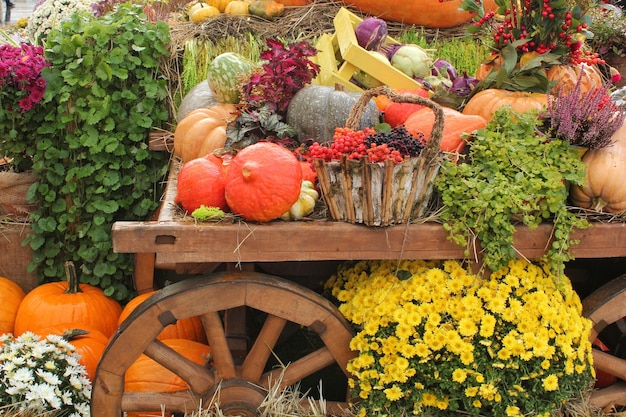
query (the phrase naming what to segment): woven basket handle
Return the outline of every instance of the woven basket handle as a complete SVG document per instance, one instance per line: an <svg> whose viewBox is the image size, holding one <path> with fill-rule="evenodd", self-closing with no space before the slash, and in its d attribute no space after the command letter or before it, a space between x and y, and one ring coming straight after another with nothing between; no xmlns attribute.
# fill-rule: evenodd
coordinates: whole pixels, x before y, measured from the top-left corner
<svg viewBox="0 0 626 417"><path fill-rule="evenodd" d="M435 113L435 119L431 135L423 151L422 155L426 161L430 161L438 156L443 135L444 121L445 115L441 106L429 99L413 94L406 94L398 93L386 85L364 91L362 95L359 99L353 106L347 119L345 127L355 130L357 129L361 118L369 102L372 98L380 95L384 95L394 102L403 103L412 103L422 105L430 108Z"/></svg>

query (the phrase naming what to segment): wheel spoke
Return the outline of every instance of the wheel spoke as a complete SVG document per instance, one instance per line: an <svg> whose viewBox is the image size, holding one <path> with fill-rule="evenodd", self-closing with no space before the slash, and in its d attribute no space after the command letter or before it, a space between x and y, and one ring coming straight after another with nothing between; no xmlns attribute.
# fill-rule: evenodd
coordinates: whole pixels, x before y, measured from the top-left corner
<svg viewBox="0 0 626 417"><path fill-rule="evenodd" d="M157 412L161 411L161 404L167 404L166 412L173 413L173 412L184 413L196 410L200 407L202 401L189 391L180 391L168 393L144 392L128 392L123 394L121 407L126 411L135 411L148 412L153 411Z"/></svg>
<svg viewBox="0 0 626 417"><path fill-rule="evenodd" d="M286 320L273 315L268 315L260 332L253 346L247 356L243 364L242 377L252 381L259 381L269 357L287 322Z"/></svg>
<svg viewBox="0 0 626 417"><path fill-rule="evenodd" d="M218 378L225 379L235 378L236 374L234 362L225 334L222 321L218 312L209 312L201 316L201 320L205 329L209 345L212 353L214 365L217 370Z"/></svg>
<svg viewBox="0 0 626 417"><path fill-rule="evenodd" d="M277 381L282 372L281 388L285 388L292 385L306 377L332 364L336 363L332 354L327 347L323 347L289 364L284 368L277 369L267 372L263 379L262 384L266 389L271 381Z"/></svg>
<svg viewBox="0 0 626 417"><path fill-rule="evenodd" d="M215 385L215 380L212 374L207 368L197 364L163 343L159 340L153 340L147 347L144 353L152 359L171 371L178 376L190 387L192 391L199 393L206 391Z"/></svg>

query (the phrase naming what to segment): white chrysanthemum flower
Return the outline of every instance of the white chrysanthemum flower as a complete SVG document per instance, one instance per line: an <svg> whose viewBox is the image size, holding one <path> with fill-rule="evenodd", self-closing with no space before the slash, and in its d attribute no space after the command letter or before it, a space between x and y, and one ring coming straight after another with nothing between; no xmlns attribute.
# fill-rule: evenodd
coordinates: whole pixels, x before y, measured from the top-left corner
<svg viewBox="0 0 626 417"><path fill-rule="evenodd" d="M39 368L36 372L37 376L38 376L45 382L53 386L60 385L61 381L58 376L50 372L45 371Z"/></svg>
<svg viewBox="0 0 626 417"><path fill-rule="evenodd" d="M29 18L28 23L26 28L26 32L31 41L35 44L42 44L49 32L53 29L58 27L66 19L76 12L81 13L92 13L91 5L94 1L90 0L77 0L69 1L47 0L35 9Z"/></svg>
<svg viewBox="0 0 626 417"><path fill-rule="evenodd" d="M22 383L26 383L24 384L32 383L34 380L34 375L32 369L26 368L18 368L12 375L11 379L13 384Z"/></svg>

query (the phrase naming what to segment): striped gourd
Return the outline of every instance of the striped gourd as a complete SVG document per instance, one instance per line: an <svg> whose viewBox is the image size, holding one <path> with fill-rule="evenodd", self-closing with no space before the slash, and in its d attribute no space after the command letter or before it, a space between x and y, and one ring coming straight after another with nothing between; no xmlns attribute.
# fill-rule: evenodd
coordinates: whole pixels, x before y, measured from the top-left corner
<svg viewBox="0 0 626 417"><path fill-rule="evenodd" d="M218 102L226 104L237 104L240 100L239 84L246 81L246 75L251 71L254 66L252 62L238 54L231 52L227 52L219 55L209 64L207 75L207 79L209 86Z"/></svg>

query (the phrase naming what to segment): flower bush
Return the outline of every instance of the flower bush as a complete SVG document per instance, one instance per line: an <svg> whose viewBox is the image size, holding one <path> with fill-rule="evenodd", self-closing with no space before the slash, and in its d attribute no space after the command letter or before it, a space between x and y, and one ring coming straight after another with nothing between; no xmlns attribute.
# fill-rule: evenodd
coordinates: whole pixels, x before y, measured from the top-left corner
<svg viewBox="0 0 626 417"><path fill-rule="evenodd" d="M343 266L326 284L340 304L339 309L359 330L351 342L351 348L360 354L347 365L354 378L349 382L361 399L360 416L399 416L408 415L449 416L455 412L478 416L548 416L570 398L576 396L591 386L594 376L589 338L591 323L581 315L581 301L565 277L557 278L538 265L517 259L487 279L472 274L458 261L387 261L362 261Z"/></svg>
<svg viewBox="0 0 626 417"><path fill-rule="evenodd" d="M28 36L32 43L40 45L44 43L48 34L52 29L59 28L61 23L75 13L82 13L93 14L92 0L45 0L36 6L27 23L26 30Z"/></svg>
<svg viewBox="0 0 626 417"><path fill-rule="evenodd" d="M33 415L48 413L70 417L88 417L90 413L91 384L85 368L80 364L74 347L60 336L49 335L45 340L29 331L16 338L10 334L0 336L2 347L0 351L0 405L27 412Z"/></svg>
<svg viewBox="0 0 626 417"><path fill-rule="evenodd" d="M29 155L22 144L17 145L20 136L26 133L30 126L27 119L27 113L33 110L43 98L46 86L46 81L42 75L42 69L50 65L44 57L44 52L42 47L23 43L19 45L5 44L0 45L0 140L0 148L5 156L15 157L15 164L19 167L29 166Z"/></svg>

